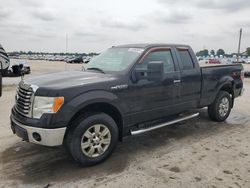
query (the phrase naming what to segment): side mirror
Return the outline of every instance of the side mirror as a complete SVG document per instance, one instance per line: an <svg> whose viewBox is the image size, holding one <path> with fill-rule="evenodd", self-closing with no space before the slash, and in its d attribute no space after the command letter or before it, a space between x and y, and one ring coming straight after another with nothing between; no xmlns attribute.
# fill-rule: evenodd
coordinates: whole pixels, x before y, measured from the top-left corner
<svg viewBox="0 0 250 188"><path fill-rule="evenodd" d="M135 68L133 72L132 73L132 80L133 82L137 82L139 80L146 79L150 81L160 81L162 79L163 75L163 71L164 65L163 67L163 62L159 61L152 61L148 63L147 69L143 68Z"/></svg>
<svg viewBox="0 0 250 188"><path fill-rule="evenodd" d="M159 61L152 61L148 63L147 78L150 81L161 81L163 76L164 71L164 67L163 62Z"/></svg>
<svg viewBox="0 0 250 188"><path fill-rule="evenodd" d="M132 81L135 83L140 80L146 79L147 77L146 78L147 73L147 69L145 68L139 68L137 67L133 70L132 75Z"/></svg>

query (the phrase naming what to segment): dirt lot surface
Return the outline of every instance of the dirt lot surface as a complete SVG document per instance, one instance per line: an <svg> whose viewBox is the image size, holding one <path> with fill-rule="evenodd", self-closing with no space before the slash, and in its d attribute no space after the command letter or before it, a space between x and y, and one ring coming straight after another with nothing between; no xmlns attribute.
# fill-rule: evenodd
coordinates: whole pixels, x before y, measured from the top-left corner
<svg viewBox="0 0 250 188"><path fill-rule="evenodd" d="M200 117L187 121L183 123L164 128L138 136L125 138L123 143L120 143L114 153L108 160L101 164L96 166L86 168L82 168L78 166L67 156L63 147L58 147L50 148L24 142L11 132L9 119L11 108L14 103L14 97L17 84L20 78L3 78L4 85L3 95L0 99L0 187L117 187L210 187L250 187L250 79L245 79L244 84L246 90L244 96L237 98L234 109L226 122L220 123L212 122L208 117L205 109L200 110ZM51 72L64 71L64 64L60 62L40 62L30 61L32 72L31 76ZM80 65L68 65L68 69L79 69Z"/></svg>

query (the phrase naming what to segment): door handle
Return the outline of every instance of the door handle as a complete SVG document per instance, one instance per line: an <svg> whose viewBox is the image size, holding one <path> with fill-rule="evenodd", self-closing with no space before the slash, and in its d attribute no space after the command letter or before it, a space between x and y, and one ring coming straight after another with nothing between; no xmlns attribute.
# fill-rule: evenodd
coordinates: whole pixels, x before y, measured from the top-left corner
<svg viewBox="0 0 250 188"><path fill-rule="evenodd" d="M173 83L180 83L182 81L180 80L174 80Z"/></svg>

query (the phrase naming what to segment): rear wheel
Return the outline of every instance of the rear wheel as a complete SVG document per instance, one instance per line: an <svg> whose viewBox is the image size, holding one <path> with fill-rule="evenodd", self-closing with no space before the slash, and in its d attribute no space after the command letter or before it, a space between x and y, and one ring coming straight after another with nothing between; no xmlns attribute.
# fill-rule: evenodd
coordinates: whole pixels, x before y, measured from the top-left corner
<svg viewBox="0 0 250 188"><path fill-rule="evenodd" d="M210 118L215 121L220 122L221 122L227 119L231 111L232 101L231 97L229 93L225 91L220 91L215 100L209 107L208 105L208 113Z"/></svg>
<svg viewBox="0 0 250 188"><path fill-rule="evenodd" d="M66 136L67 136L66 141L66 146L68 150L74 159L74 160L84 166L94 165L105 160L111 155L117 144L118 140L118 130L117 126L115 122L111 117L106 114L102 113L91 115L85 118L79 119L72 123L77 127L73 130L68 132Z"/></svg>

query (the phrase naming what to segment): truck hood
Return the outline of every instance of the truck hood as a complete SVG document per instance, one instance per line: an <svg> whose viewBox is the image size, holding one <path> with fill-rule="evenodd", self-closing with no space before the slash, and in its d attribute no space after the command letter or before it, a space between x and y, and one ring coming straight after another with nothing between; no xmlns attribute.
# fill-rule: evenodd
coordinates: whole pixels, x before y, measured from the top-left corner
<svg viewBox="0 0 250 188"><path fill-rule="evenodd" d="M48 74L27 79L27 81L25 78L25 83L34 85L40 87L44 87L54 89L59 89L68 88L76 86L94 83L114 80L116 78L112 75L99 73L92 72L78 71L67 71L63 72L55 73L51 74Z"/></svg>

